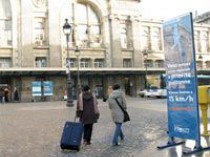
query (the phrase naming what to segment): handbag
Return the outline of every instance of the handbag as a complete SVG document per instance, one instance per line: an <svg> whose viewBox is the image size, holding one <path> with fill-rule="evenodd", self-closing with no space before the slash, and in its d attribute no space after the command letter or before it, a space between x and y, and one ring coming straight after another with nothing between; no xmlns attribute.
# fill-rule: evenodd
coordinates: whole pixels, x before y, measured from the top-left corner
<svg viewBox="0 0 210 157"><path fill-rule="evenodd" d="M130 121L130 117L127 111L120 105L119 101L115 98L115 102L116 101L118 105L121 109L124 115L124 122Z"/></svg>

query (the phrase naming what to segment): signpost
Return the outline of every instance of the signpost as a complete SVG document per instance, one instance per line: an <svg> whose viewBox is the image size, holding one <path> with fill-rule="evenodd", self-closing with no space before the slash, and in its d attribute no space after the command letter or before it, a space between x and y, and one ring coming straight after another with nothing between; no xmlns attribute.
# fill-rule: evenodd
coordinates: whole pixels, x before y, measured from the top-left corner
<svg viewBox="0 0 210 157"><path fill-rule="evenodd" d="M196 67L195 54L193 34L193 27L192 12L183 16L178 17L164 23L163 28L164 35L165 53L166 75L167 95L168 117L168 130L169 142L164 146L158 146L159 149L177 145L185 142L175 142L174 138L176 137L184 139L188 139L195 140L195 149L192 151L187 151L183 153L188 154L203 150L200 144L200 121L198 100Z"/></svg>

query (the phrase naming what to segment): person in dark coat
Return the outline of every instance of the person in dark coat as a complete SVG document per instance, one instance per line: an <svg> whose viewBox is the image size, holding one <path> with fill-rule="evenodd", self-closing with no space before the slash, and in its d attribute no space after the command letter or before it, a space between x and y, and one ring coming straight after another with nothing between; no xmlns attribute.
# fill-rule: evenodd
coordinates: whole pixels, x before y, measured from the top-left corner
<svg viewBox="0 0 210 157"><path fill-rule="evenodd" d="M4 91L1 87L0 90L0 103L3 103Z"/></svg>
<svg viewBox="0 0 210 157"><path fill-rule="evenodd" d="M15 102L19 101L19 94L17 88L15 86L14 91L14 101L17 101Z"/></svg>
<svg viewBox="0 0 210 157"><path fill-rule="evenodd" d="M84 86L83 91L79 96L78 98L77 109L78 110L80 111L80 116L79 114L80 120L83 123L84 127L83 141L85 145L90 145L91 143L92 132L93 128L93 124L96 123L99 117L98 101L97 100L96 96L90 91L90 87L88 86Z"/></svg>
<svg viewBox="0 0 210 157"><path fill-rule="evenodd" d="M5 102L9 102L9 91L7 87L4 89L4 92Z"/></svg>

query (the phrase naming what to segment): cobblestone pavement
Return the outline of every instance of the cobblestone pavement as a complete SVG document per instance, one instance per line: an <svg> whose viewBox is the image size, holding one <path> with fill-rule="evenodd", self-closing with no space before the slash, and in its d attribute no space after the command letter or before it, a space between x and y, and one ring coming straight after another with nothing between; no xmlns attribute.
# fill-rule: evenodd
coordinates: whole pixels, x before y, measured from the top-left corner
<svg viewBox="0 0 210 157"><path fill-rule="evenodd" d="M140 101L140 98L128 98L128 110L131 116L131 122L125 123L123 127L126 137L121 146L113 147L111 143L114 127L114 125L111 119L109 109L106 103L100 101L100 111L101 113L99 121L94 126L92 141L92 145L88 146L83 146L79 152L75 151L62 151L59 145L63 127L66 121L71 121L74 119L75 111L75 107L66 107L66 102L55 102L33 103L21 103L0 105L0 157L145 157L156 157L158 156L175 157L179 155L172 155L167 151L160 151L156 150L157 144L161 141L166 143L167 137L166 133L167 127L166 105L164 100L156 107L154 107L154 101Z"/></svg>

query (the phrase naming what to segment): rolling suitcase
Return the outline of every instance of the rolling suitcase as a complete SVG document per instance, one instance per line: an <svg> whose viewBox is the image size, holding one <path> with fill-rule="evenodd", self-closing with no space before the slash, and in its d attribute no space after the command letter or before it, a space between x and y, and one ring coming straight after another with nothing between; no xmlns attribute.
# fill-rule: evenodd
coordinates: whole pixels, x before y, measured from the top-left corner
<svg viewBox="0 0 210 157"><path fill-rule="evenodd" d="M67 149L75 150L79 151L80 150L81 140L82 142L83 128L83 124L79 122L71 122L67 121L64 126L62 135L60 143L60 146L62 150Z"/></svg>

